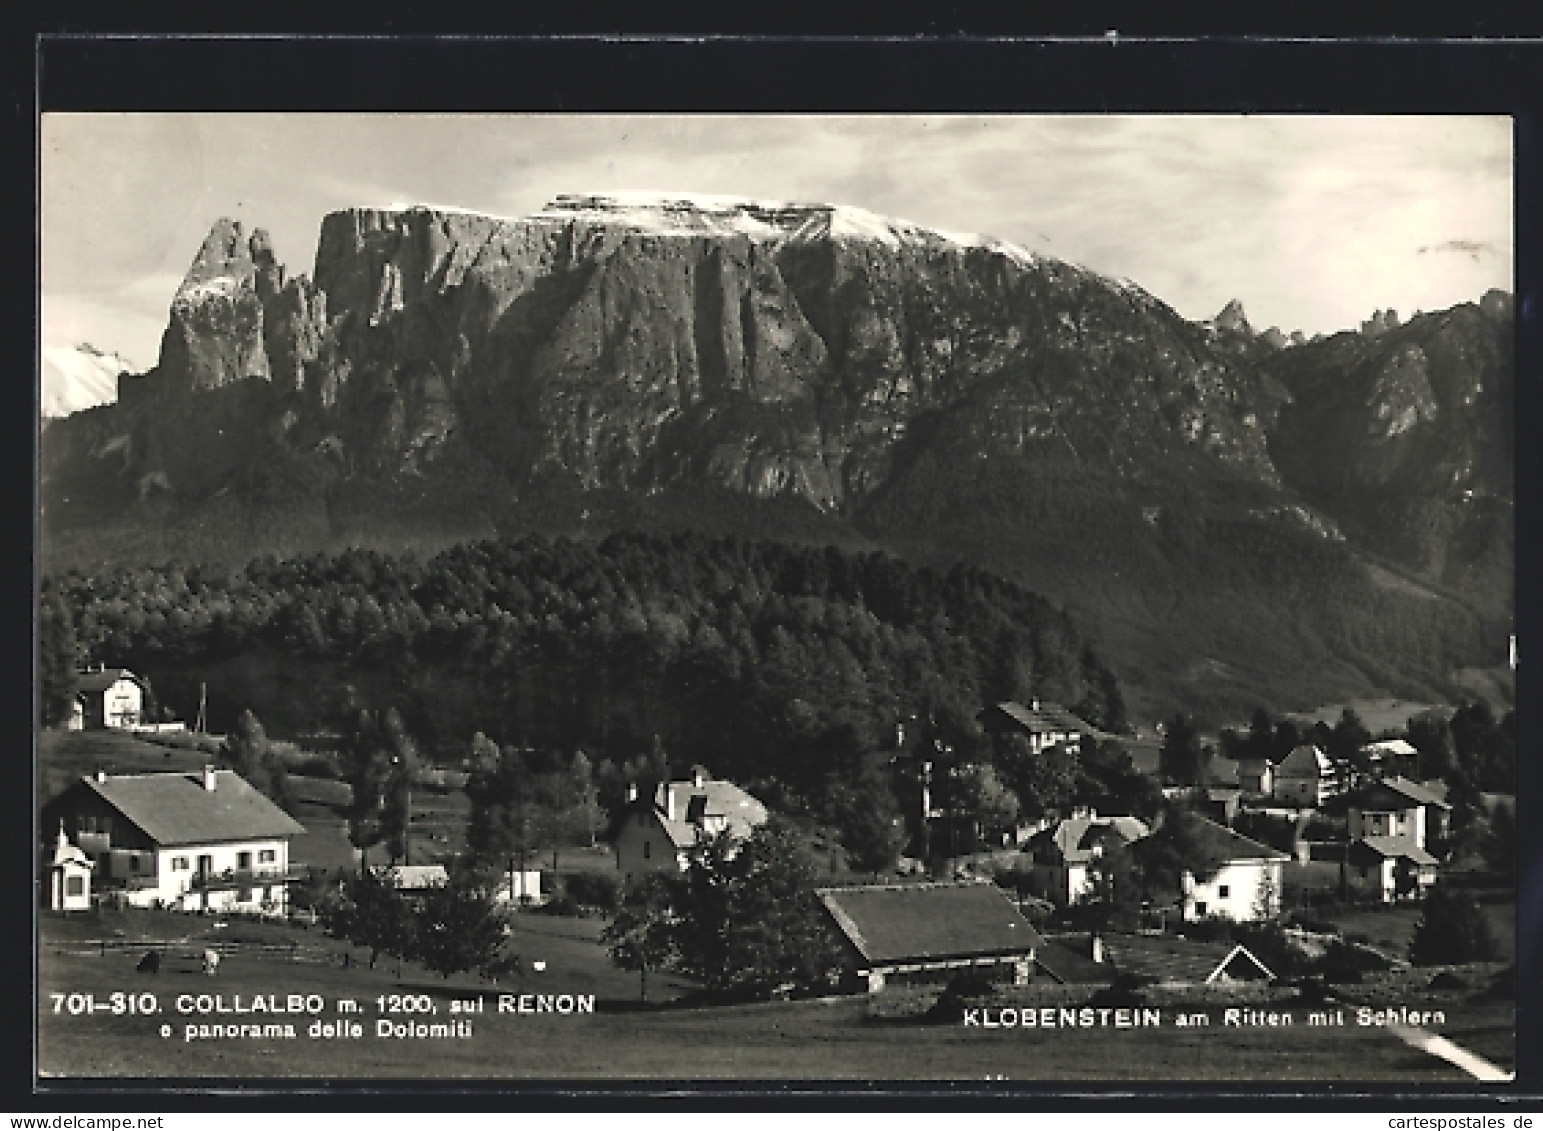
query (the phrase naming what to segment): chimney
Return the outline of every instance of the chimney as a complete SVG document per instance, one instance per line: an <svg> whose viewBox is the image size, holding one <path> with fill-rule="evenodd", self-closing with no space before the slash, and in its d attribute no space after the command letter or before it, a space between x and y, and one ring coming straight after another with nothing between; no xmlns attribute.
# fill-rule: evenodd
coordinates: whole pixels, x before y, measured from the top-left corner
<svg viewBox="0 0 1543 1131"><path fill-rule="evenodd" d="M675 799L674 792L669 782L665 782L660 787L664 795L665 801L664 807L666 819L672 821L676 819L675 806Z"/></svg>
<svg viewBox="0 0 1543 1131"><path fill-rule="evenodd" d="M95 774L95 779L97 783L105 783L107 776L106 770L98 769Z"/></svg>
<svg viewBox="0 0 1543 1131"><path fill-rule="evenodd" d="M1100 964L1104 962L1104 951L1102 939L1099 935L1095 934L1091 938L1091 949L1090 954L1092 962Z"/></svg>
<svg viewBox="0 0 1543 1131"><path fill-rule="evenodd" d="M695 788L701 788L709 777L703 766L697 765L692 767L692 783Z"/></svg>
<svg viewBox="0 0 1543 1131"><path fill-rule="evenodd" d="M1030 709L1034 711L1040 711L1040 701L1036 696L1030 700Z"/></svg>
<svg viewBox="0 0 1543 1131"><path fill-rule="evenodd" d="M636 802L638 797L638 789L635 782L629 782L627 786L626 795L626 801L630 804Z"/></svg>
<svg viewBox="0 0 1543 1131"><path fill-rule="evenodd" d="M209 792L214 792L216 788L216 771L213 765L207 764L203 767L202 776L203 788Z"/></svg>

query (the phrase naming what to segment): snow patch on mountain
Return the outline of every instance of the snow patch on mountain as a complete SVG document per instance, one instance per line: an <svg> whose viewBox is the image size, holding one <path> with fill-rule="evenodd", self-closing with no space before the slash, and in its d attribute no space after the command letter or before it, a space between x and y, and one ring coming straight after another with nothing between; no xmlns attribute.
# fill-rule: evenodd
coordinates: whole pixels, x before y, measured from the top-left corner
<svg viewBox="0 0 1543 1131"><path fill-rule="evenodd" d="M102 351L86 342L72 347L45 347L42 351L42 371L40 410L42 418L58 418L99 405L114 403L117 397L117 379L120 373L137 371L134 364L116 353Z"/></svg>
<svg viewBox="0 0 1543 1131"><path fill-rule="evenodd" d="M965 249L980 249L1003 255L1025 267L1041 261L1037 255L1018 245L983 235L933 229L854 206L759 199L715 194L623 190L561 194L530 219L572 221L621 226L662 235L743 235L757 242L801 242L827 239L843 243L873 243L895 250L903 245L939 241Z"/></svg>

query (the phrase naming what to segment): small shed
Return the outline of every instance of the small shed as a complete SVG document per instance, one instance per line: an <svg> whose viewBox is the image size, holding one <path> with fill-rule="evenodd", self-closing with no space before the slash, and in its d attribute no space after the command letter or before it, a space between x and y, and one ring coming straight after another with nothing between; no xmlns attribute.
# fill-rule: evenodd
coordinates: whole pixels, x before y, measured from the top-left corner
<svg viewBox="0 0 1543 1131"><path fill-rule="evenodd" d="M493 892L495 901L508 904L512 900L521 905L540 905L543 901L541 875L540 870L505 870Z"/></svg>
<svg viewBox="0 0 1543 1131"><path fill-rule="evenodd" d="M1276 974L1241 943L1203 942L1172 935L1125 935L1105 939L1103 949L1107 960L1122 974L1134 975L1142 980L1162 986L1206 985L1220 983L1274 980Z"/></svg>
<svg viewBox="0 0 1543 1131"><path fill-rule="evenodd" d="M1014 984L1027 984L1044 941L1002 888L988 883L878 885L819 889L819 897L845 942L850 972L866 980L870 993L882 989L890 977L927 974L969 968L1010 969Z"/></svg>

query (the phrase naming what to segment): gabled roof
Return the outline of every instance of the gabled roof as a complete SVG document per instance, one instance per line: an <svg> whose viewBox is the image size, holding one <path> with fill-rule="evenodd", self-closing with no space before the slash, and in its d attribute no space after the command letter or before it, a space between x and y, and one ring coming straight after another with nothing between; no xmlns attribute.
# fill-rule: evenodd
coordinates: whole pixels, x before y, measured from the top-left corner
<svg viewBox="0 0 1543 1131"><path fill-rule="evenodd" d="M1035 960L1040 970L1057 983L1085 985L1106 984L1113 980L1114 970L1110 962L1095 962L1090 954L1091 936L1081 935L1076 937L1047 937L1043 946L1036 951Z"/></svg>
<svg viewBox="0 0 1543 1131"><path fill-rule="evenodd" d="M688 834L687 844L695 838L695 827L686 817L722 818L731 832L738 838L744 838L767 819L767 811L761 802L732 782L708 779L698 784L691 780L673 781L661 784L656 792L655 805L661 810L667 810L666 789L674 803L675 821L671 823L683 826Z"/></svg>
<svg viewBox="0 0 1543 1131"><path fill-rule="evenodd" d="M1403 858L1421 866L1436 866L1439 860L1408 837L1380 836L1366 836L1357 841L1352 847L1385 858Z"/></svg>
<svg viewBox="0 0 1543 1131"><path fill-rule="evenodd" d="M1399 776L1394 776L1369 785L1366 796L1372 799L1378 789L1388 790L1412 805L1432 805L1442 809L1451 809L1450 804L1426 787L1422 785Z"/></svg>
<svg viewBox="0 0 1543 1131"><path fill-rule="evenodd" d="M1071 732L1095 735L1101 734L1095 727L1054 703L1036 700L1033 706L1026 706L1014 701L999 702L981 713L985 715L994 710L1002 714L1026 731L1032 733Z"/></svg>
<svg viewBox="0 0 1543 1131"><path fill-rule="evenodd" d="M77 680L77 688L80 693L92 693L99 694L105 691L121 679L129 679L143 687L143 681L130 670L122 668L109 668L101 670L79 673Z"/></svg>
<svg viewBox="0 0 1543 1131"><path fill-rule="evenodd" d="M1094 858L1096 846L1107 847L1111 842L1130 843L1147 835L1149 831L1145 823L1134 817L1126 816L1096 817L1080 816L1063 819L1056 825L1037 834L1030 841L1031 845L1042 846L1048 842L1053 844L1065 862L1080 863Z"/></svg>
<svg viewBox="0 0 1543 1131"><path fill-rule="evenodd" d="M1334 771L1333 764L1324 751L1314 744L1301 744L1294 748L1275 768L1276 777L1311 777L1315 778L1332 775Z"/></svg>
<svg viewBox="0 0 1543 1131"><path fill-rule="evenodd" d="M1201 942L1177 936L1129 935L1107 938L1104 945L1106 957L1119 971L1167 984L1207 984L1226 975L1233 978L1260 977L1273 980L1275 974L1243 945L1223 942Z"/></svg>
<svg viewBox="0 0 1543 1131"><path fill-rule="evenodd" d="M1027 953L1045 945L1043 939L1001 888L989 883L886 885L819 889L819 896L838 927L866 962L879 964L935 961Z"/></svg>
<svg viewBox="0 0 1543 1131"><path fill-rule="evenodd" d="M699 784L692 780L660 783L651 802L638 799L619 810L604 834L605 840L614 840L627 818L641 811L649 813L677 849L689 848L697 842L699 833L709 818L721 818L723 824L736 839L746 839L756 827L767 822L768 814L763 804L734 783L708 779ZM667 805L672 798L674 803L674 818L666 817Z"/></svg>
<svg viewBox="0 0 1543 1131"><path fill-rule="evenodd" d="M78 786L97 795L160 846L192 845L251 839L281 838L304 833L306 829L233 771L218 770L213 791L204 789L201 773L165 773L113 776L101 781L83 776Z"/></svg>
<svg viewBox="0 0 1543 1131"><path fill-rule="evenodd" d="M1374 757L1383 757L1388 756L1409 758L1416 757L1418 753L1417 748L1404 739L1389 739L1368 743L1361 748L1363 752Z"/></svg>
<svg viewBox="0 0 1543 1131"><path fill-rule="evenodd" d="M1184 862L1195 875L1208 875L1229 864L1251 861L1288 861L1292 858L1287 854L1249 838L1227 827L1198 814L1188 814L1194 824L1193 831L1198 850L1198 858ZM1134 844L1133 851L1139 854L1160 835L1160 831Z"/></svg>

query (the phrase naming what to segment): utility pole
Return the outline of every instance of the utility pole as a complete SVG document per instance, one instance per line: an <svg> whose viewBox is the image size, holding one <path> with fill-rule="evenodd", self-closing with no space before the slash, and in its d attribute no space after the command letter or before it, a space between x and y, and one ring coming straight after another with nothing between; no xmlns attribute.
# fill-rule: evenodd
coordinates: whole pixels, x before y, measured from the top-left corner
<svg viewBox="0 0 1543 1131"><path fill-rule="evenodd" d="M932 765L931 761L922 761L921 766L921 834L922 858L928 867L932 867L930 828L931 816L931 777Z"/></svg>

